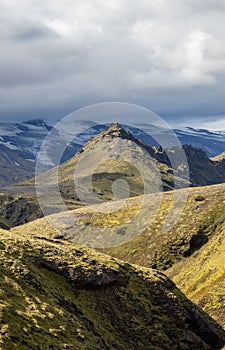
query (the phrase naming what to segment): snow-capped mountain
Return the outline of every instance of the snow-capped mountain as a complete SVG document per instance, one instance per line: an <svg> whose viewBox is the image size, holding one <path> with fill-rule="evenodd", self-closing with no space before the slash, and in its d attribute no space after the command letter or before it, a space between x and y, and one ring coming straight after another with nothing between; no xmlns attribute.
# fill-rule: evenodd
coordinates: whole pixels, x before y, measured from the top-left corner
<svg viewBox="0 0 225 350"><path fill-rule="evenodd" d="M2 142L0 145L0 186L10 185L8 184L16 183L28 178L34 174L35 167L35 163L33 161L29 161L23 158L20 151L12 147L10 143L7 142L5 146Z"/></svg>
<svg viewBox="0 0 225 350"><path fill-rule="evenodd" d="M19 156L24 159L30 162L35 162L42 144L48 134L52 129L51 125L40 119L33 120L29 120L24 122L17 123L9 122L4 122L0 123L0 147L4 145L6 151L9 150L15 152L15 157ZM78 144L75 144L75 142L70 142L70 145L66 149L63 155L61 162L63 162L73 156L76 151L80 148L82 144L82 140L78 139ZM56 144L64 140L66 141L70 136L71 132L73 132L70 127L68 130L59 131L55 128L55 140ZM52 167L55 165L54 158L54 150L51 150L50 155L52 156L46 155L46 159L43 159L43 167ZM87 128L90 126L88 122L86 126ZM91 129L88 134L93 133Z"/></svg>
<svg viewBox="0 0 225 350"><path fill-rule="evenodd" d="M18 168L19 161L15 159L23 159L30 163L35 161L42 144L48 134L52 130L53 126L41 119L36 119L18 123L6 122L0 123L0 152L6 154L13 160L12 163ZM46 146L46 154L42 155L41 164L45 167L50 168L57 164L57 150L59 145L66 145L61 159L61 163L72 157L89 139L102 131L106 128L107 124L99 124L89 121L81 121L77 122L73 121L72 124L63 126L63 130L54 128L54 132L55 142L49 146L49 150ZM175 129L174 131L181 144L186 144L201 149L206 152L209 157L214 157L225 150L225 131L211 131L203 129L196 129L189 127L181 129ZM169 135L167 130L162 128L147 124L123 125L124 128L129 130L135 137L140 139L144 142L154 146L159 145L156 140L166 139ZM30 169L33 168L29 166L26 168ZM75 139L72 135L76 135Z"/></svg>
<svg viewBox="0 0 225 350"><path fill-rule="evenodd" d="M189 127L184 128L171 130L171 132L175 134L182 145L190 145L195 148L203 150L209 157L213 157L225 151L225 131L212 131L204 129L196 129ZM122 124L123 127L128 130L133 134L135 138L139 138L144 142L153 146L160 146L156 139L162 140L170 135L170 131L161 127L156 127L150 124L136 124L135 126L131 126ZM78 137L73 141L78 145L82 145L89 140L89 138L94 136L102 131L106 128L107 124L101 125L94 125L91 127L87 125L85 132L79 134ZM168 147L175 145L173 144L168 142Z"/></svg>
<svg viewBox="0 0 225 350"><path fill-rule="evenodd" d="M203 129L197 129L189 127L186 127L188 128L174 130L178 138L182 144L187 144L191 145L196 148L199 148L206 152L209 157L213 157L225 151L225 131L215 131Z"/></svg>
<svg viewBox="0 0 225 350"><path fill-rule="evenodd" d="M0 144L11 150L19 151L21 156L25 159L35 161L43 141L52 128L51 124L40 119L36 119L18 123L6 122L0 123ZM225 131L211 131L203 129L196 129L190 127L173 130L182 144L188 144L201 149L206 152L209 157L215 156L225 150ZM77 135L70 144L63 156L62 161L69 159L79 148L93 136L95 136L106 128L107 124L99 124L89 121L83 121L69 126L62 131L56 130L56 143L61 139L69 139L73 133ZM135 137L140 139L146 143L153 145L157 145L156 141L152 135L156 135L158 133L165 133L165 130L158 128L146 123L147 124L136 124L135 126L123 125L127 129L132 132ZM79 129L86 130L80 133L79 134ZM52 166L55 164L52 161Z"/></svg>
<svg viewBox="0 0 225 350"><path fill-rule="evenodd" d="M21 156L22 156L26 159L35 160L43 140L51 129L51 126L47 125L43 120L35 120L17 123L4 122L0 123L0 144L5 144L3 145L12 150L16 150L21 152Z"/></svg>
<svg viewBox="0 0 225 350"><path fill-rule="evenodd" d="M18 123L8 122L0 122L0 154L4 159L8 158L12 160L8 165L7 175L13 167L12 172L16 170L17 175L19 167L28 170L19 172L19 176L13 177L13 181L19 181L30 176L34 176L34 163L37 157L42 144L48 134L52 130L53 126L49 123L40 119L36 119ZM46 146L46 155L42 155L41 164L45 169L50 168L57 164L57 145L65 145L65 150L61 159L61 163L69 159L92 137L104 130L108 126L105 124L99 124L89 121L81 121L65 125L62 131L54 127L55 145ZM196 129L189 127L181 129L175 129L174 131L181 143L190 145L196 148L199 148L206 152L209 157L213 157L221 153L225 150L225 131L211 131L203 129ZM158 145L156 140L161 138L166 138L169 132L162 128L158 128L148 123L144 124L136 124L135 126L121 125L133 134L135 138L139 138L144 142L154 146ZM10 183L11 181L5 174L1 183ZM75 139L72 135L76 135Z"/></svg>

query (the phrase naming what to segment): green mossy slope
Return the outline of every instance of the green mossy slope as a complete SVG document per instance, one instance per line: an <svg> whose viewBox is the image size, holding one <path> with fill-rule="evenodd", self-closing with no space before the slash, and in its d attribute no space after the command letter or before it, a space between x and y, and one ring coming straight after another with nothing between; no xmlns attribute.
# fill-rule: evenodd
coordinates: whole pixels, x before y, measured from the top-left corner
<svg viewBox="0 0 225 350"><path fill-rule="evenodd" d="M213 321L186 298L165 275L152 270L132 266L89 249L82 249L66 241L39 238L34 235L23 235L23 225L19 234L11 233L7 231L0 230L0 317L1 321L0 336L0 347L4 350L46 350L51 349L84 350L124 350L129 349L150 350L169 349L179 350L221 349L225 343L225 332Z"/></svg>
<svg viewBox="0 0 225 350"><path fill-rule="evenodd" d="M171 204L173 192L164 194L164 198L161 207L153 220L147 229L141 234L131 241L122 245L105 250L112 255L124 260L141 265L165 270L184 258L190 256L204 245L225 223L225 184L217 185L189 189L187 202L176 224L167 232L162 232L162 226L168 214L168 210ZM104 220L104 225L107 225L107 215L101 220L99 214L98 219L99 226ZM89 220L93 223L97 215L90 213ZM150 220L149 215L146 215L145 220ZM127 214L125 215L121 218L126 218Z"/></svg>
<svg viewBox="0 0 225 350"><path fill-rule="evenodd" d="M213 317L225 328L225 230L221 229L210 241L190 258L185 259L167 271L168 274L188 297L196 303Z"/></svg>

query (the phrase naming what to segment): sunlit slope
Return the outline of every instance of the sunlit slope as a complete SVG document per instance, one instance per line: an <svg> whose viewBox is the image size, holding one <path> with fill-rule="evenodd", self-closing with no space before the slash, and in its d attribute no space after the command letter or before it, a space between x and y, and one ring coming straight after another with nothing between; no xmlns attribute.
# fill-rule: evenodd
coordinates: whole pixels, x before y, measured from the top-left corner
<svg viewBox="0 0 225 350"><path fill-rule="evenodd" d="M82 245L87 245L95 247L105 247L104 251L129 262L149 267L167 269L181 259L191 255L208 241L222 226L225 220L225 185L219 185L196 188L192 188L187 191L188 196L186 204L181 213L179 206L172 212L177 222L166 232L161 231L165 222L171 214L170 209L173 202L174 192L163 193L162 203L159 203L159 194L146 196L144 207L142 202L143 196L128 199L124 202L120 201L112 201L107 204L101 204L90 207L86 207L53 215L49 217L40 219L22 226L25 233L32 230L36 234L51 238L56 235ZM11 232L18 232L18 228L14 228ZM50 226L55 227L55 232ZM181 216L176 218L176 214Z"/></svg>
<svg viewBox="0 0 225 350"><path fill-rule="evenodd" d="M225 151L221 153L216 156L215 156L211 158L212 160L218 162L222 162L225 158Z"/></svg>
<svg viewBox="0 0 225 350"><path fill-rule="evenodd" d="M167 273L188 297L195 302L217 320L222 325L225 327L225 226L215 236L211 238L209 242L191 257L183 260L168 271Z"/></svg>
<svg viewBox="0 0 225 350"><path fill-rule="evenodd" d="M151 224L144 232L133 240L123 245L109 249L108 252L113 255L125 260L143 265L162 269L166 269L171 266L179 260L191 255L208 241L222 226L225 222L225 184L193 188L188 189L188 199L175 225L167 232L162 232L163 225L168 215L168 210L172 202L172 198L173 192L164 194L162 204ZM93 214L93 221L97 215ZM101 220L107 221L107 217ZM148 216L144 219L148 221Z"/></svg>

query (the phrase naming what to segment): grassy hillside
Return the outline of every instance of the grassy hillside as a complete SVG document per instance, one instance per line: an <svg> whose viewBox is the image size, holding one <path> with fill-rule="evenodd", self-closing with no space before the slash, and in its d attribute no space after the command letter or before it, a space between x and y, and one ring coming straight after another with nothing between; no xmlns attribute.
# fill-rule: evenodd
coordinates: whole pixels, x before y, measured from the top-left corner
<svg viewBox="0 0 225 350"><path fill-rule="evenodd" d="M172 192L164 193L164 199L157 215L150 226L144 233L125 244L104 250L112 255L127 261L145 266L163 269L167 269L166 273L172 278L189 298L203 308L221 324L225 327L225 301L224 297L225 263L224 257L225 247L224 229L225 225L225 184L196 188L189 188L188 200L180 219L174 227L167 233L162 233L162 223L168 211L172 198ZM91 226L98 227L100 232L102 226L111 228L112 236L107 239L112 244L114 236L122 236L126 231L127 223L140 208L140 198L134 198L127 201L125 208L110 214L105 214L94 212L88 207L65 213L62 216L69 218L76 214L76 226L65 229L61 226L63 234L61 238L67 238L71 240L76 234L76 241L81 243ZM30 230L37 236L41 235L45 238L53 239L59 235L59 231L54 231L45 219L40 219L23 226L23 232L29 234ZM142 220L149 221L151 208L154 204L152 196L146 206L146 211L143 215ZM51 217L54 223L60 227L62 214L58 214ZM18 233L21 228L13 228L12 233ZM122 225L123 231L116 229L118 224ZM112 202L110 206L114 206L117 202ZM170 266L174 267L168 270Z"/></svg>
<svg viewBox="0 0 225 350"><path fill-rule="evenodd" d="M152 223L143 233L130 242L107 250L111 254L127 261L150 267L162 269L166 269L181 259L191 255L208 241L222 226L225 222L225 184L195 188L190 188L187 202L177 223L166 233L162 233L162 225L167 214L169 206L171 202L173 193L165 193L163 202L160 209ZM97 215L90 214L89 220L93 221L97 220ZM107 216L102 220L105 226L107 223ZM149 216L146 216L145 220L148 220ZM101 219L97 222L101 225Z"/></svg>
<svg viewBox="0 0 225 350"><path fill-rule="evenodd" d="M183 260L167 271L168 274L188 297L195 302L217 320L225 329L225 248L225 224L224 228L219 231L207 244L198 251L194 253L192 257Z"/></svg>
<svg viewBox="0 0 225 350"><path fill-rule="evenodd" d="M189 301L183 295L168 278L162 274L152 270L130 265L89 249L82 249L70 242L54 239L44 239L41 228L39 238L31 231L24 234L23 225L17 234L0 230L0 278L1 282L0 299L0 311L1 315L0 338L1 349L10 350L84 349L115 350L137 349L141 350L174 349L192 350L209 349L221 349L225 343L225 332L205 314Z"/></svg>

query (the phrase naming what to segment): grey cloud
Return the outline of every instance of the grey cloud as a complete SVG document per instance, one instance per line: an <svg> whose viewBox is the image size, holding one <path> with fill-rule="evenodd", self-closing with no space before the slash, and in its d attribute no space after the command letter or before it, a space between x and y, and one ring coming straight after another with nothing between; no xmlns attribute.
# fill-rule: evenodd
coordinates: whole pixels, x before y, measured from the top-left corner
<svg viewBox="0 0 225 350"><path fill-rule="evenodd" d="M177 115L200 116L206 112L210 114L223 112L225 108L224 96L225 86L225 51L224 47L225 35L225 24L223 19L225 14L224 1L207 0L203 2L199 0L168 0L142 1L114 0L107 2L100 0L55 1L51 0L37 2L33 0L22 2L19 8L16 1L7 2L3 0L0 18L1 28L0 36L1 44L0 67L0 116L11 114L12 116L34 111L54 116L57 110L66 111L91 103L115 100L131 102L146 106L175 120ZM17 12L12 10L17 6Z"/></svg>
<svg viewBox="0 0 225 350"><path fill-rule="evenodd" d="M29 25L26 25L16 29L15 33L13 33L12 38L16 40L29 41L31 41L41 39L51 39L51 37L53 37L57 35L57 34L48 28L46 27L36 26L33 24Z"/></svg>

